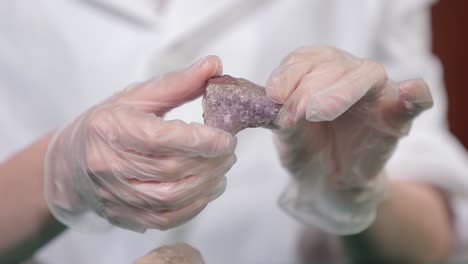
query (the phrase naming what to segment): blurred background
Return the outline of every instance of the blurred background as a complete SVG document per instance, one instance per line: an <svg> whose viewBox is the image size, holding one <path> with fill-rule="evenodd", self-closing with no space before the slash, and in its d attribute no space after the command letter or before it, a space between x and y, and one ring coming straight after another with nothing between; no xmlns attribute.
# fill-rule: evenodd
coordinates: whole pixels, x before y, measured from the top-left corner
<svg viewBox="0 0 468 264"><path fill-rule="evenodd" d="M468 1L458 0L442 0L435 4L432 9L433 43L433 49L435 53L440 59L444 67L444 74L449 103L449 122L451 131L455 134L468 150L468 69L467 65L468 61L468 31L465 26L468 26Z"/></svg>

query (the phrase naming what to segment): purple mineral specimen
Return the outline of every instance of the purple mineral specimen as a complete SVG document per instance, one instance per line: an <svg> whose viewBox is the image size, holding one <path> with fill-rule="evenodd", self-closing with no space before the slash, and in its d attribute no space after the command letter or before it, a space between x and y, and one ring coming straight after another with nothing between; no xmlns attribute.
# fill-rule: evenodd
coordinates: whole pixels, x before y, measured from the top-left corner
<svg viewBox="0 0 468 264"><path fill-rule="evenodd" d="M274 127L273 121L282 105L272 102L266 95L265 88L242 78L235 78L228 75L212 78L207 82L206 92L203 99L203 116L205 124L222 129L234 135L240 131L248 127L257 127L261 126L270 128Z"/></svg>

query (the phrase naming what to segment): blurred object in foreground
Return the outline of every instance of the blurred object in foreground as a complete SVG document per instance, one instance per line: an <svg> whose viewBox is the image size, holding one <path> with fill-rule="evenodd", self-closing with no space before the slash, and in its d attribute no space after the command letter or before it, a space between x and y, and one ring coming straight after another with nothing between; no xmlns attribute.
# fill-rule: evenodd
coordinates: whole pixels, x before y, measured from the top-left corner
<svg viewBox="0 0 468 264"><path fill-rule="evenodd" d="M177 244L163 246L156 249L150 252L146 255L136 260L133 264L205 264L205 263L199 251L196 249L185 243L175 243Z"/></svg>
<svg viewBox="0 0 468 264"><path fill-rule="evenodd" d="M468 1L450 0L443 0L434 5L432 12L433 44L433 51L440 59L444 68L444 77L448 96L449 106L449 115L448 115L451 132L456 135L466 148L468 148L468 121L467 117L468 109L468 105L466 101L468 97L468 76L465 65L468 60L468 36L464 25L468 25Z"/></svg>

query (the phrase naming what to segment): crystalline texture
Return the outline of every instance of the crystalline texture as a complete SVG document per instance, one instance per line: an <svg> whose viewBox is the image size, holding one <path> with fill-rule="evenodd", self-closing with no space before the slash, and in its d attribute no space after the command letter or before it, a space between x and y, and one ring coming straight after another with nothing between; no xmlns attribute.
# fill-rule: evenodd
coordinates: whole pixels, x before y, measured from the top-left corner
<svg viewBox="0 0 468 264"><path fill-rule="evenodd" d="M219 128L231 133L233 135L248 127L265 127L270 128L275 127L273 123L281 106L271 101L266 95L265 88L242 78L235 78L228 75L212 78L207 82L206 92L203 99L203 116L205 124Z"/></svg>
<svg viewBox="0 0 468 264"><path fill-rule="evenodd" d="M205 264L204 260L198 250L185 243L178 243L171 245L163 246L154 250L150 252L146 255L136 260L133 264Z"/></svg>

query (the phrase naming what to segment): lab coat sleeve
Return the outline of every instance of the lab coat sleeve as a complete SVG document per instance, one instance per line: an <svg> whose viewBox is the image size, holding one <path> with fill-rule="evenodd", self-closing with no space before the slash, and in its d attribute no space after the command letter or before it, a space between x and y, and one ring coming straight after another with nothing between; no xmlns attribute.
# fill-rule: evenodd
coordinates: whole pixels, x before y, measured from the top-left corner
<svg viewBox="0 0 468 264"><path fill-rule="evenodd" d="M424 182L441 189L447 194L454 217L454 231L457 238L454 256L461 258L468 258L468 255L461 256L462 252L468 252L468 237L466 227L468 223L468 160L466 150L448 130L447 119L447 101L444 89L441 65L431 51L430 6L434 1L428 0L398 1L388 1L386 16L381 25L381 33L375 48L375 57L385 64L389 77L398 80L423 77L430 87L434 102L434 107L424 113L414 121L410 134L401 140L394 154L388 163L387 169L390 179L410 179Z"/></svg>

